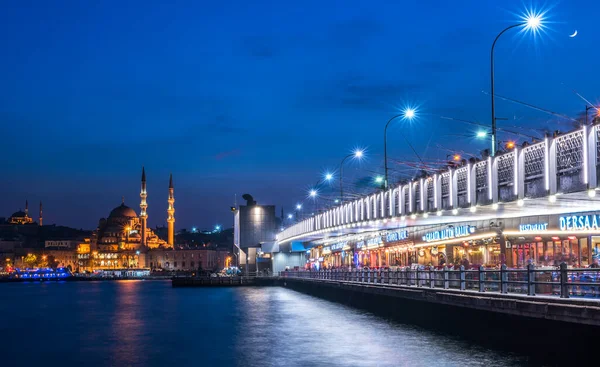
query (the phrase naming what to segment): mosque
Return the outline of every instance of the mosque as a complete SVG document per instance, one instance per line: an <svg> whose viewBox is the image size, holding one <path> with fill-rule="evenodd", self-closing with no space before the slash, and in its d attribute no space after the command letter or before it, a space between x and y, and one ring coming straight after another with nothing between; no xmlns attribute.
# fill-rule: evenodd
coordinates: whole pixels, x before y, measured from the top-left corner
<svg viewBox="0 0 600 367"><path fill-rule="evenodd" d="M142 168L140 203L140 216L122 200L122 204L113 209L107 218L101 218L97 228L93 232L88 246L79 249L80 259L88 257L94 262L94 268L142 267L146 266L145 256L148 250L155 249L169 249L174 247L174 226L175 222L174 213L174 190L172 176L170 176L169 185L168 208L167 212L168 232L167 241L160 239L147 225L148 216L147 209L147 198L145 169Z"/></svg>
<svg viewBox="0 0 600 367"><path fill-rule="evenodd" d="M12 214L7 220L7 224L16 225L34 224L33 218L29 216L28 202L26 199L25 204L25 211L20 210ZM42 204L40 201L39 222L39 226L43 225L42 224Z"/></svg>

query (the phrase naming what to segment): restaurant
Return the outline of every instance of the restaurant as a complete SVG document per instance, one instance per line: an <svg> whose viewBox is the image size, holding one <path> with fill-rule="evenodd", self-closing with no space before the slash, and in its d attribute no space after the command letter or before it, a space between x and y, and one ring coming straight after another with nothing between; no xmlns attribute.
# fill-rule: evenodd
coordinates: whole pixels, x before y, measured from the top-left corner
<svg viewBox="0 0 600 367"><path fill-rule="evenodd" d="M538 266L557 266L564 261L569 267L582 268L590 266L595 258L598 258L600 251L600 214L577 214L542 216L531 218L523 218L521 221L525 222L504 231L506 238L507 266L512 267L524 267L530 262Z"/></svg>
<svg viewBox="0 0 600 367"><path fill-rule="evenodd" d="M431 265L437 267L468 264L472 266L497 266L501 261L501 245L497 231L489 223L479 222L452 224L432 227L435 230L422 230L414 236L420 236L421 242L416 244L417 252L417 263L423 265Z"/></svg>

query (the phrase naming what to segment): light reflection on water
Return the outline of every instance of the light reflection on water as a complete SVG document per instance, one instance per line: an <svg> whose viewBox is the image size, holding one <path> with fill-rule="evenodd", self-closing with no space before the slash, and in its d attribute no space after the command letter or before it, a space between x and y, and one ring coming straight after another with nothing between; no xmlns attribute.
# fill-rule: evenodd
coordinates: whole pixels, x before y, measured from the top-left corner
<svg viewBox="0 0 600 367"><path fill-rule="evenodd" d="M25 355L29 365L79 364L89 366L403 366L501 366L514 365L523 361L460 340L415 327L394 323L365 312L278 287L256 288L212 288L172 289L169 282L118 281L113 282L2 284L0 289L2 293L0 335L11 336L2 338L3 363L21 365Z"/></svg>

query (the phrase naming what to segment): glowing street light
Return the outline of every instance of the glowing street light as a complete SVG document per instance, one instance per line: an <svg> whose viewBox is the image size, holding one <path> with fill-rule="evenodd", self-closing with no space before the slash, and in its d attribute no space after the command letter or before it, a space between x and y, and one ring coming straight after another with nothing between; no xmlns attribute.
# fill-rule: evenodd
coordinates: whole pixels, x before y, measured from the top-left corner
<svg viewBox="0 0 600 367"><path fill-rule="evenodd" d="M379 184L383 182L384 180L384 178L380 176L378 176L375 178L375 182Z"/></svg>
<svg viewBox="0 0 600 367"><path fill-rule="evenodd" d="M292 214L288 214L287 218L290 219L294 218L293 217L293 215Z"/></svg>
<svg viewBox="0 0 600 367"><path fill-rule="evenodd" d="M389 119L385 126L384 131L384 168L385 166L384 173L385 177L384 182L384 188L387 189L388 185L388 176L387 153L387 129L390 123L394 120L398 118L402 118L404 120L413 120L416 116L416 109L410 107L406 107L408 108L403 109L401 114L396 115ZM403 135L405 139L407 138Z"/></svg>
<svg viewBox="0 0 600 367"><path fill-rule="evenodd" d="M301 204L297 204L296 207L297 210L301 210L302 209L302 205Z"/></svg>
<svg viewBox="0 0 600 367"><path fill-rule="evenodd" d="M309 196L313 198L315 198L316 197L318 193L315 189L311 189L309 192Z"/></svg>
<svg viewBox="0 0 600 367"><path fill-rule="evenodd" d="M496 143L497 139L496 134L495 99L494 65L494 50L496 43L502 34L511 29L519 27L524 31L529 31L536 35L542 30L544 29L544 17L547 12L539 12L528 10L525 14L521 16L522 21L516 24L511 25L500 32L495 38L491 48L491 111L491 155L495 157L496 149Z"/></svg>
<svg viewBox="0 0 600 367"><path fill-rule="evenodd" d="M343 158L340 164L340 173L339 177L340 189L340 201L342 205L343 203L343 183L342 179L343 173L343 165L346 160L347 159L352 157L357 159L361 159L364 155L364 150L362 149L355 149L354 153L349 154Z"/></svg>
<svg viewBox="0 0 600 367"><path fill-rule="evenodd" d="M484 138L488 135L487 132L483 131L478 131L476 135L477 138Z"/></svg>
<svg viewBox="0 0 600 367"><path fill-rule="evenodd" d="M326 173L325 176L325 180L327 181L331 181L333 178L333 174L329 173Z"/></svg>

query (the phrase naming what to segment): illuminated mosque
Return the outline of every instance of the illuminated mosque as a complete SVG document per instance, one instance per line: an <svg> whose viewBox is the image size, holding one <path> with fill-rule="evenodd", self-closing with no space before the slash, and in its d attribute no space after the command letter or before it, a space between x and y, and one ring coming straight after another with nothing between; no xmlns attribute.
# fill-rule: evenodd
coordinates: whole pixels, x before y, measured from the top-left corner
<svg viewBox="0 0 600 367"><path fill-rule="evenodd" d="M148 216L147 211L147 198L145 169L142 167L140 212L139 217L134 210L126 205L123 198L121 204L112 210L107 218L100 219L97 229L92 234L90 241L91 251L97 267L144 266L145 258L144 254L148 249L173 248L174 242L174 225L175 221L174 214L174 192L172 174L170 178L167 215L168 229L168 236L167 241L160 239L147 225Z"/></svg>
<svg viewBox="0 0 600 367"><path fill-rule="evenodd" d="M34 224L33 218L29 216L28 206L28 202L26 199L25 204L25 210L23 211L20 210L14 213L8 218L7 223L10 224L15 225ZM39 218L39 226L43 225L42 224L42 204L40 201Z"/></svg>

